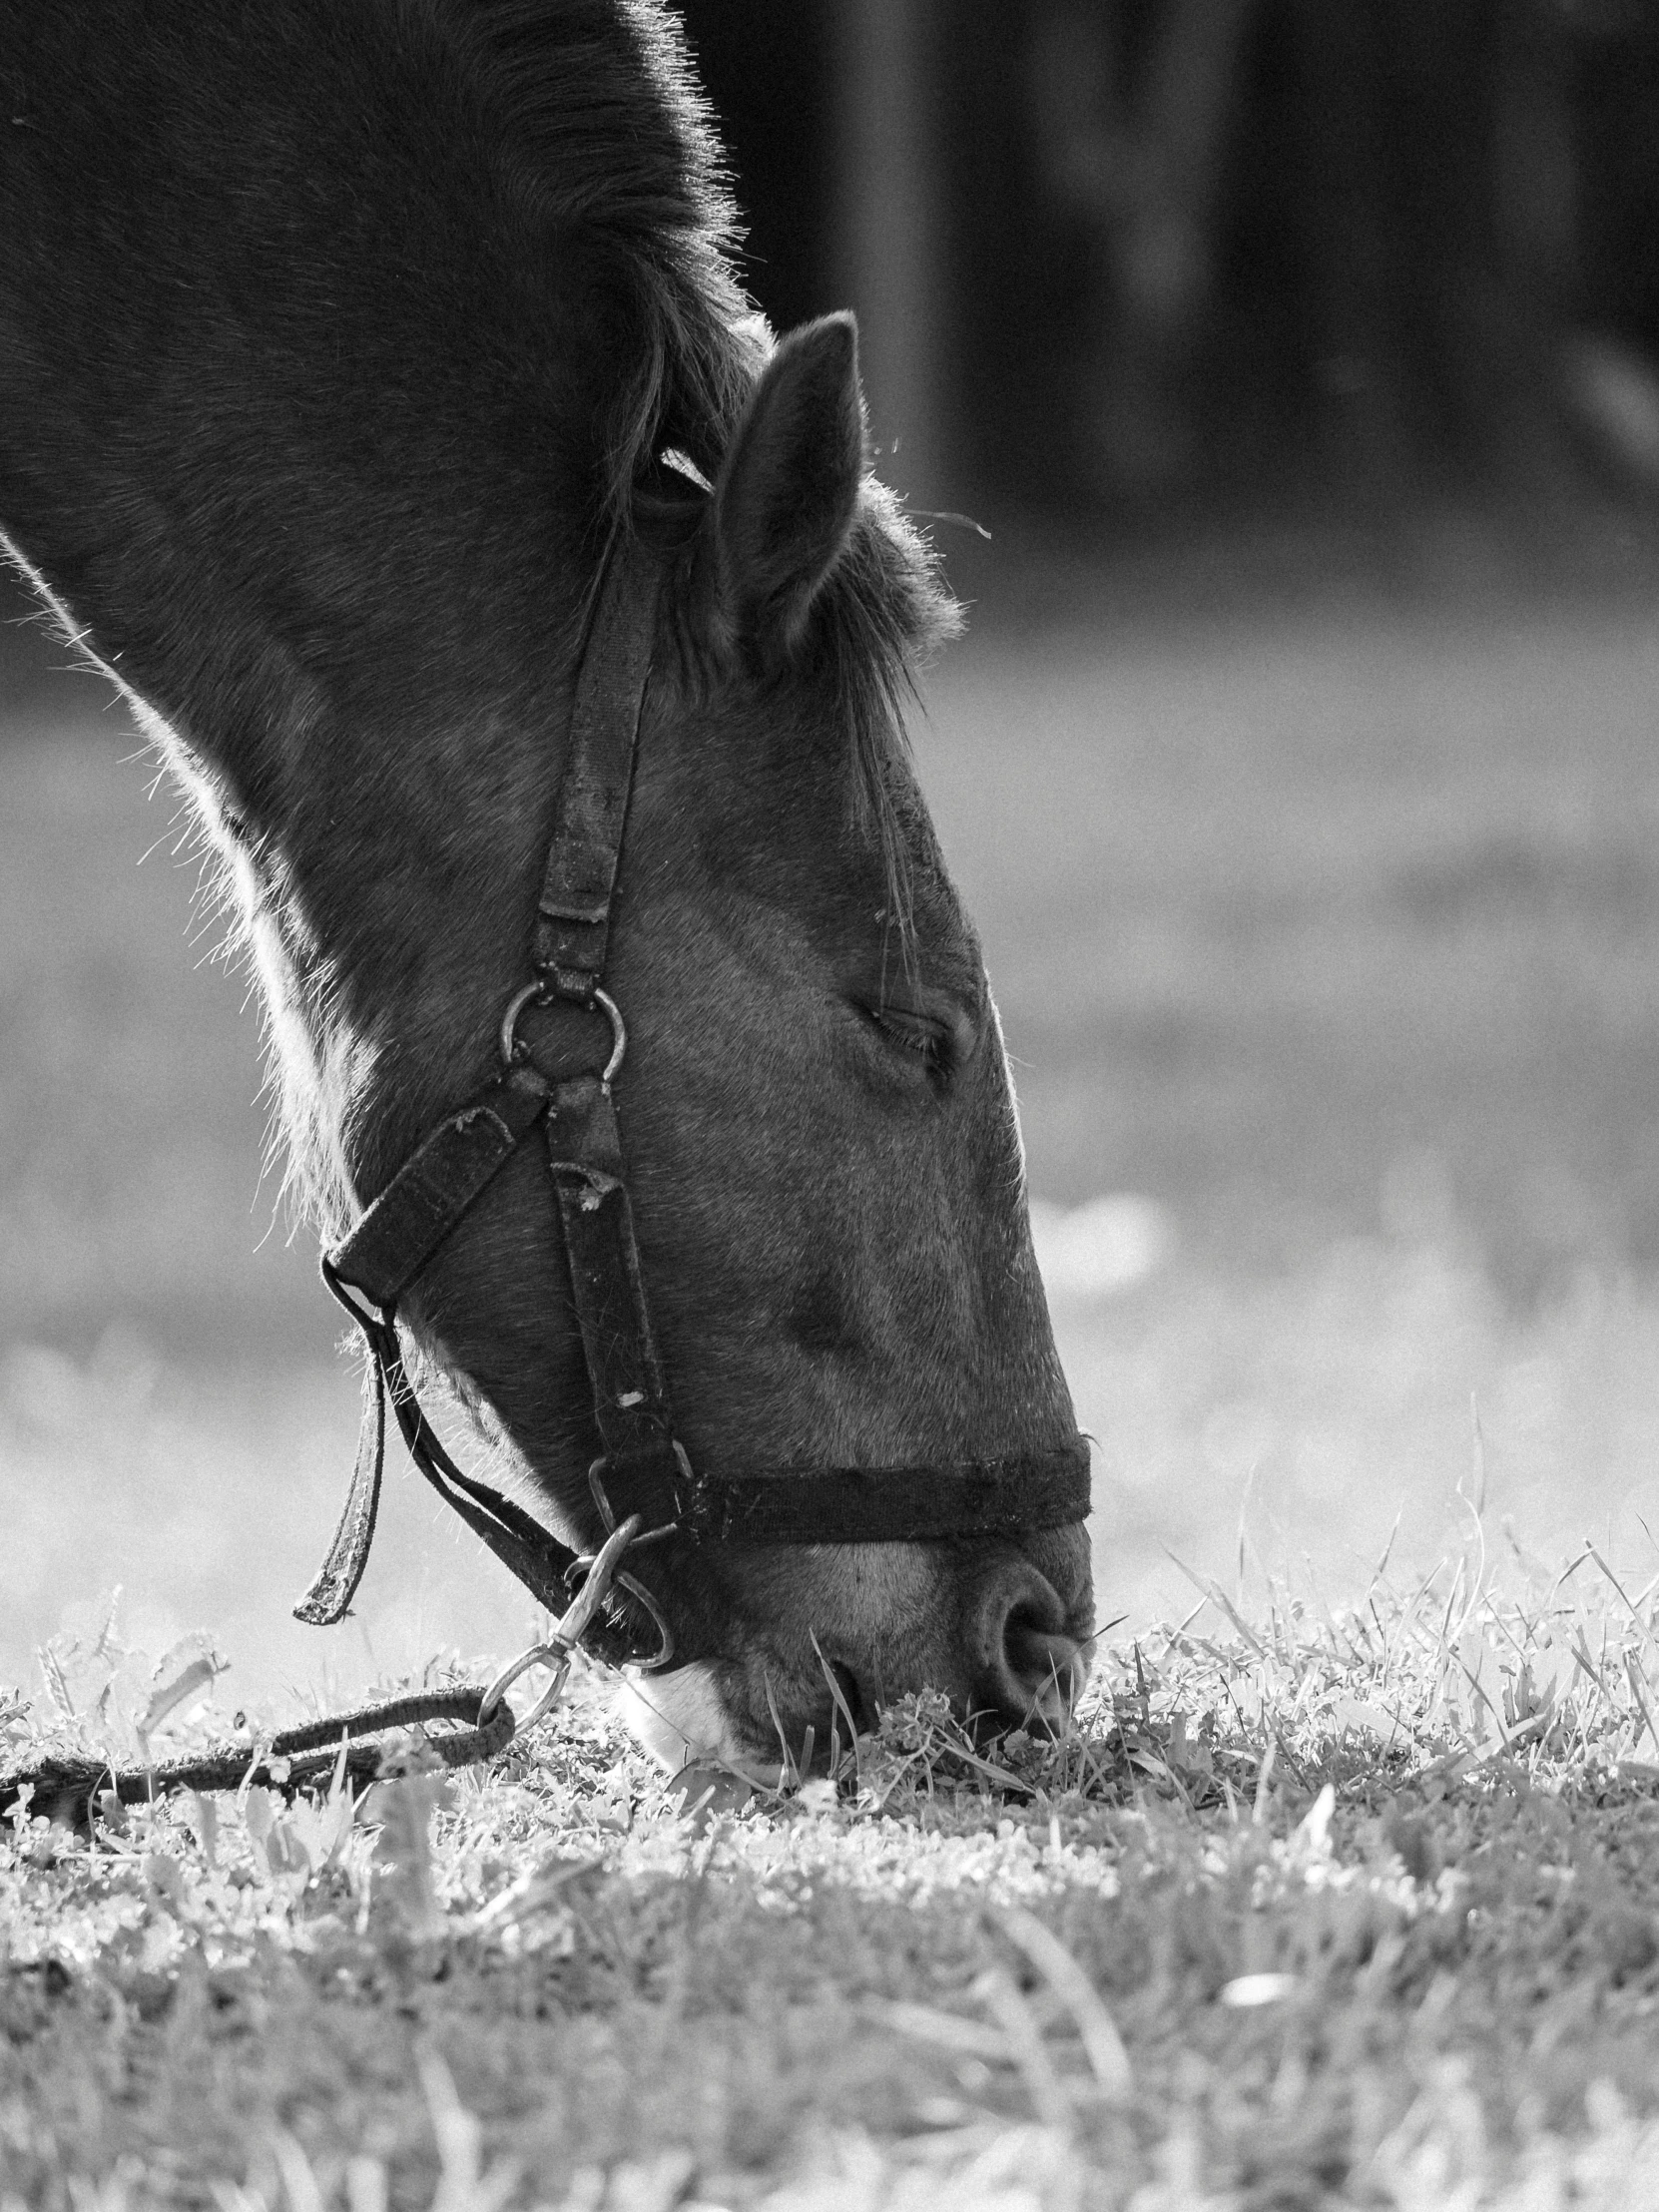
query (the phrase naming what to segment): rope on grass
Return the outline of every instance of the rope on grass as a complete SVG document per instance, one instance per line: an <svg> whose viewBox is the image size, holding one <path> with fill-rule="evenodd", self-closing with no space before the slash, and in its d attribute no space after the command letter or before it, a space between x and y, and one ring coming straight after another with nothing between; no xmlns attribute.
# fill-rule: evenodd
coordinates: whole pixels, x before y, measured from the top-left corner
<svg viewBox="0 0 1659 2212"><path fill-rule="evenodd" d="M466 1725L422 1738L421 1751L452 1770L496 1757L514 1735L515 1719L504 1698L484 1724L477 1720L484 1692L472 1687L409 1695L283 1731L266 1746L227 1750L198 1758L117 1771L107 1763L68 1758L44 1760L37 1767L0 1774L0 1817L9 1812L29 1790L29 1812L84 1830L94 1803L109 1798L128 1806L183 1792L235 1791L250 1785L287 1794L328 1787L344 1750L344 1775L354 1787L365 1787L396 1767L388 1745L377 1740L387 1733L445 1719Z"/></svg>

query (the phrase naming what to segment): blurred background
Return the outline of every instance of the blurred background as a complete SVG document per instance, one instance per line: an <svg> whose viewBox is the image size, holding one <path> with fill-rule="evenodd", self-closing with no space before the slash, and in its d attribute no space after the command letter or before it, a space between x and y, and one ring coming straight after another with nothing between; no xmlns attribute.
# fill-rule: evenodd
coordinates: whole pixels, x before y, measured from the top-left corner
<svg viewBox="0 0 1659 2212"><path fill-rule="evenodd" d="M1040 1256L1081 1417L1096 1436L1096 1569L1103 1620L1184 1615L1203 1575L1257 1598L1270 1572L1329 1605L1363 1592L1385 1548L1402 1577L1475 1543L1562 1563L1590 1536L1644 1583L1659 1561L1659 4L1640 0L689 0L685 10L749 220L748 281L777 326L855 305L881 469L933 523L972 626L932 679L915 751L949 853L982 930L1021 1096ZM256 1009L198 882L188 823L119 709L31 614L20 586L0 609L0 1682L26 1680L49 1633L97 1634L120 1584L126 1635L152 1651L200 1627L232 1662L234 1695L340 1695L445 1643L501 1651L528 1625L526 1603L412 1475L394 1472L356 1620L322 1636L286 1618L332 1526L355 1437L355 1377L266 1154Z"/></svg>

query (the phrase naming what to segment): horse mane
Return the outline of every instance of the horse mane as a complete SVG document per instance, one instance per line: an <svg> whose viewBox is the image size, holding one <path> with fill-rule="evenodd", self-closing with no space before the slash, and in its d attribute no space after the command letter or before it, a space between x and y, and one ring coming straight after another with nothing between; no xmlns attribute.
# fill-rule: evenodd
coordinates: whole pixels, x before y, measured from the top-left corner
<svg viewBox="0 0 1659 2212"><path fill-rule="evenodd" d="M540 225L576 242L623 315L616 337L629 347L628 371L605 401L602 434L605 504L612 522L625 524L635 484L664 447L677 447L712 477L772 341L733 265L742 231L709 104L697 82L681 24L660 0L424 0L428 21L454 57L457 74L487 133L493 163L509 191Z"/></svg>
<svg viewBox="0 0 1659 2212"><path fill-rule="evenodd" d="M601 428L605 535L635 531L640 488L671 450L712 481L774 342L764 317L746 293L734 264L742 233L723 152L678 19L661 0L426 0L432 19L451 43L510 186L544 223L592 242L623 301L634 362L605 405ZM959 626L958 610L941 585L935 556L887 490L868 479L850 541L816 610L815 651L832 665L836 698L855 735L859 808L894 871L900 846L887 770L915 665Z"/></svg>

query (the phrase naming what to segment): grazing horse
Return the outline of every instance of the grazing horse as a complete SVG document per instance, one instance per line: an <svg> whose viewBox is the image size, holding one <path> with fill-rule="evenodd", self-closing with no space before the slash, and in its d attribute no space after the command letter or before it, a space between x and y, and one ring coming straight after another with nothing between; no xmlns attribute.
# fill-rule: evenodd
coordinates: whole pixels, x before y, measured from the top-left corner
<svg viewBox="0 0 1659 2212"><path fill-rule="evenodd" d="M620 549L656 579L636 760L604 978L630 1032L616 1091L637 1243L675 1432L690 1468L911 1470L1081 1451L1030 1243L1015 1107L978 944L948 877L904 751L899 714L916 662L955 625L926 547L869 472L852 318L834 315L774 340L736 282L718 151L673 17L651 0L0 0L0 522L11 550L128 698L183 783L234 880L264 996L294 1177L327 1234L343 1235L438 1123L496 1067L502 1011L521 987L583 656L607 564ZM928 1684L994 1725L1063 1718L1093 1622L1081 1506L1068 1521L917 1541L696 1544L651 1572L699 1626L692 1662L649 1679L654 1726L707 1752L756 1759L830 1723L832 1693L864 1727L882 1699ZM544 1164L519 1148L430 1255L396 1314L557 1527L596 1544L595 1428L569 1263Z"/></svg>

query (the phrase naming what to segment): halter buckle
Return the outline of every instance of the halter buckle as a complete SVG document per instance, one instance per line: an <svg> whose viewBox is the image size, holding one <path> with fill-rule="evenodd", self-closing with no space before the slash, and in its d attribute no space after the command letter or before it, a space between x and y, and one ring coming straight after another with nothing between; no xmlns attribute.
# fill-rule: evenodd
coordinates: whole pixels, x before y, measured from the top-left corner
<svg viewBox="0 0 1659 2212"><path fill-rule="evenodd" d="M635 1539L636 1547L663 1539L684 1526L684 1516L695 1493L696 1477L686 1448L678 1438L669 1435L666 1440L676 1463L678 1480L670 1479L659 1488L659 1502L662 1488L667 1488L670 1510L667 1518ZM612 1530L619 1524L604 1482L604 1475L613 1462L610 1454L602 1453L590 1465L588 1472L589 1487L605 1529Z"/></svg>

